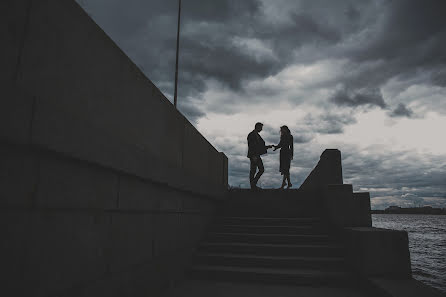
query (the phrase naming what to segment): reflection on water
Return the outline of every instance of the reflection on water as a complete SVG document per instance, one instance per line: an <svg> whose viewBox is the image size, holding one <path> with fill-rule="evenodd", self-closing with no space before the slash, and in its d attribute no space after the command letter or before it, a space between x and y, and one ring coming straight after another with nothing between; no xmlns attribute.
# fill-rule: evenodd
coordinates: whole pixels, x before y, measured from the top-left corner
<svg viewBox="0 0 446 297"><path fill-rule="evenodd" d="M396 214L372 214L372 221L373 227L401 230L407 231L409 238L409 246L411 258L413 277L431 286L446 292L446 215L418 215Z"/></svg>

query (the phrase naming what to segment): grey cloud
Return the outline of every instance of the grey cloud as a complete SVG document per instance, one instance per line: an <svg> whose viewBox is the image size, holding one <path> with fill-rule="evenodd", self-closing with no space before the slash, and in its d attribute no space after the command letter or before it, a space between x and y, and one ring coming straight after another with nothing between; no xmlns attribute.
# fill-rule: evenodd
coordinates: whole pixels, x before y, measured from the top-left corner
<svg viewBox="0 0 446 297"><path fill-rule="evenodd" d="M433 84L438 85L436 86L446 87L446 68L439 68L441 69L437 69L433 70L430 77Z"/></svg>
<svg viewBox="0 0 446 297"><path fill-rule="evenodd" d="M291 63L312 63L320 59L335 58L347 58L358 69L353 76L340 77L337 81L351 90L351 94L338 92L331 101L344 106L375 105L383 108L387 105L379 93L365 94L362 89L378 89L392 77L417 76L420 70L432 72L430 83L445 86L444 71L446 59L442 49L446 48L446 24L443 20L442 13L445 4L440 1L430 0L421 2L408 0L357 2L346 1L328 2L301 0L293 3L288 14L290 21L277 24L268 20L262 3L256 0L240 1L229 0L213 2L197 0L183 2L182 33L180 56L180 69L179 96L181 100L200 99L206 88L206 80L213 79L237 92L243 93L244 83L254 79L261 79L277 73ZM78 0L104 29L166 94L173 94L177 1L162 2L137 0L128 1L116 0ZM257 40L270 48L276 59L258 59L249 48L235 47L232 40L236 38ZM295 55L301 47L307 49L303 55ZM372 67L360 67L363 62L371 63ZM229 112L222 105L221 112Z"/></svg>
<svg viewBox="0 0 446 297"><path fill-rule="evenodd" d="M413 116L413 111L405 105L403 103L399 103L398 105L390 114L391 117L409 117L409 118Z"/></svg>
<svg viewBox="0 0 446 297"><path fill-rule="evenodd" d="M337 43L342 37L335 27L325 24L322 19L299 11L290 11L291 22L286 25L278 25L268 22L263 14L261 2L256 0L244 1L227 0L215 2L192 0L183 3L182 12L182 32L180 46L179 98L186 101L190 98L201 99L202 94L206 89L206 80L213 79L238 92L243 92L244 83L253 79L261 79L277 73L291 62L296 48L310 44L325 45ZM78 0L106 32L112 37L146 74L166 94L173 94L173 85L175 58L175 48L177 1L162 2L135 0L130 1L110 0ZM269 58L259 58L249 47L245 48L234 45L234 38L248 41L253 40L268 47L273 56Z"/></svg>
<svg viewBox="0 0 446 297"><path fill-rule="evenodd" d="M428 197L437 197L437 204L446 207L446 185L444 182L446 179L446 166L442 165L441 157L437 156L428 156L421 157L409 152L370 152L365 155L353 148L349 148L349 151L343 153L343 166L344 182L353 184L356 190L369 187L373 204L374 197L379 202L375 207L384 208L392 204L401 203L402 204L410 201L422 205L429 205ZM372 191L377 187L389 189L385 191ZM379 172L379 174L369 174L373 172Z"/></svg>
<svg viewBox="0 0 446 297"><path fill-rule="evenodd" d="M343 132L344 126L355 123L356 119L352 115L348 114L334 114L329 113L321 115L315 116L309 113L304 119L304 129L308 131L315 132L323 134L339 134ZM309 136L307 133L307 139Z"/></svg>
<svg viewBox="0 0 446 297"><path fill-rule="evenodd" d="M194 105L187 101L185 102L180 102L178 103L178 107L181 111L186 117L188 119L192 122L194 123L197 119L202 117L206 114L204 112L200 110L200 108Z"/></svg>
<svg viewBox="0 0 446 297"><path fill-rule="evenodd" d="M296 132L298 133L293 133L294 144L295 143L303 144L308 143L313 139L313 135L309 133L308 133Z"/></svg>
<svg viewBox="0 0 446 297"><path fill-rule="evenodd" d="M385 108L387 106L382 96L381 92L377 89L369 90L354 92L349 92L344 89L336 92L329 100L337 105L355 107L367 105L370 106L377 106L381 108Z"/></svg>
<svg viewBox="0 0 446 297"><path fill-rule="evenodd" d="M360 13L358 9L351 4L350 4L347 9L346 8L345 14L348 18L349 19L354 22L355 21L357 21L360 17Z"/></svg>
<svg viewBox="0 0 446 297"><path fill-rule="evenodd" d="M376 18L381 21L377 26L377 30L370 33L366 41L358 48L350 52L350 57L358 62L369 61L385 61L375 74L379 83L384 83L390 78L400 75L415 76L421 71L430 71L436 69L439 65L446 66L446 58L442 49L446 47L446 24L443 15L446 8L446 4L442 1L430 0L426 1L406 0L397 0L393 1L382 1L380 7L382 18ZM438 83L433 79L431 83Z"/></svg>

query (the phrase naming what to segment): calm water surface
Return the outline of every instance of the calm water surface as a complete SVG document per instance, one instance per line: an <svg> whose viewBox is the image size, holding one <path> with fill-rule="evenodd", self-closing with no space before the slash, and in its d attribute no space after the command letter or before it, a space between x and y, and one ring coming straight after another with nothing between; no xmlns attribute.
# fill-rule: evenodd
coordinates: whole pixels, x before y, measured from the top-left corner
<svg viewBox="0 0 446 297"><path fill-rule="evenodd" d="M408 232L410 253L412 266L413 277L446 293L446 215L415 215L393 214L372 214L372 223L374 227L399 230L404 230Z"/></svg>

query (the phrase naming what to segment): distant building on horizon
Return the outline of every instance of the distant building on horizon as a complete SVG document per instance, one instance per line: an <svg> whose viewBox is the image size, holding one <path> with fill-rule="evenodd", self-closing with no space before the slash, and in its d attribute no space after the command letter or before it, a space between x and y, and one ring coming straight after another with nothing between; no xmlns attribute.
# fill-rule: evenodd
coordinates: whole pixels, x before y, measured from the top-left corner
<svg viewBox="0 0 446 297"><path fill-rule="evenodd" d="M442 215L446 215L446 208L435 208L431 206L427 206L415 207L405 208L398 206L392 205L383 210L373 210L370 212L374 213L379 214L425 214Z"/></svg>

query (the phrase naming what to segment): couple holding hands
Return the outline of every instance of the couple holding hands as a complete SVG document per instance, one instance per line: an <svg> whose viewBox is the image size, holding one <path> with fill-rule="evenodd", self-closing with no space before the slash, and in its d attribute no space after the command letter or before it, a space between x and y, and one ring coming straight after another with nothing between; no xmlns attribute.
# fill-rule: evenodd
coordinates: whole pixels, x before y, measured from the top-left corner
<svg viewBox="0 0 446 297"><path fill-rule="evenodd" d="M260 189L257 185L258 180L264 172L264 168L262 160L260 156L267 153L267 149L274 148L274 151L280 148L280 171L283 176L283 181L280 189L283 189L288 182L287 188L293 187L290 180L290 164L293 157L293 137L288 127L284 126L280 127L280 141L278 145L265 145L265 142L262 138L259 133L263 128L263 124L259 122L255 124L255 129L249 133L247 138L248 142L248 154L247 156L250 160L250 181L251 189L255 190Z"/></svg>

